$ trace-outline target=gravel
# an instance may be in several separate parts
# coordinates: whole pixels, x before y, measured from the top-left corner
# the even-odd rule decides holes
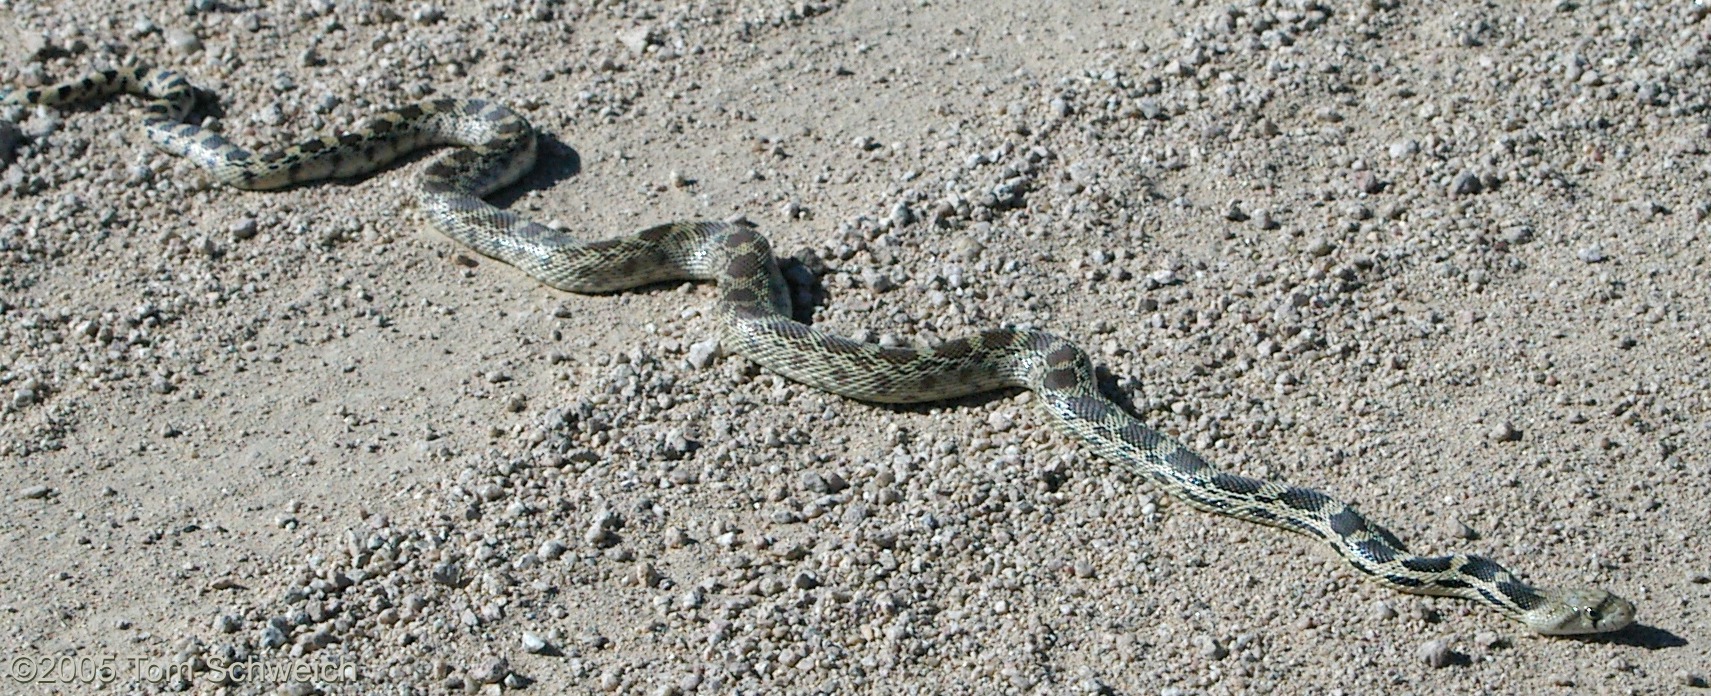
[[[1435,669],[1439,669],[1450,666],[1454,663],[1458,655],[1452,648],[1452,641],[1440,638],[1431,640],[1421,644],[1416,651],[1417,657]]]
[[[77,1],[13,8],[25,45],[0,71],[6,85],[44,84],[132,56],[179,69],[220,100],[205,120],[238,142],[275,146],[426,96],[474,95],[511,104],[543,130],[540,167],[500,200],[521,216],[594,237],[673,220],[753,216],[783,257],[797,316],[840,334],[906,347],[1011,324],[1054,331],[1088,348],[1109,394],[1224,468],[1317,488],[1351,502],[1420,551],[1486,554],[1540,585],[1598,584],[1637,600],[1645,627],[1609,641],[1546,640],[1468,601],[1404,596],[1366,582],[1309,540],[1180,506],[1056,432],[1025,393],[896,408],[853,403],[777,377],[720,346],[712,288],[683,282],[590,298],[554,291],[430,232],[411,202],[412,163],[362,181],[252,194],[211,185],[192,165],[149,149],[134,100],[84,109],[1,108],[0,267],[0,462],[9,476],[0,621],[11,655],[103,654],[351,661],[366,681],[301,685],[306,693],[394,693],[410,687],[672,693],[975,691],[1131,693],[1305,692],[1333,683],[1348,693],[1559,691],[1562,684],[1660,694],[1703,687],[1703,659],[1687,647],[1711,642],[1705,563],[1693,542],[1710,489],[1706,268],[1707,80],[1703,12],[1683,6],[1246,3],[1173,8],[978,8],[962,3],[538,3],[504,13],[471,4],[305,2],[276,7],[146,2],[116,17]],[[171,689],[136,681],[118,692]]]
[[[17,496],[20,499],[41,499],[49,497],[52,493],[52,489],[45,485],[34,485],[19,490]]]

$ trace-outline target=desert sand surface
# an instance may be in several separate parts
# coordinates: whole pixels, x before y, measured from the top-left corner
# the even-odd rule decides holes
[[[1540,587],[1598,585],[1635,602],[1638,623],[1600,638],[1547,638],[1470,601],[1404,595],[1368,582],[1317,541],[1189,508],[1057,432],[1025,391],[908,407],[865,405],[790,382],[717,348],[712,286],[682,282],[600,297],[558,292],[432,231],[411,196],[422,157],[367,178],[270,192],[233,191],[149,144],[135,98],[73,108],[5,107],[0,115],[0,646],[7,693],[552,693],[1711,694],[1711,545],[1707,541],[1711,392],[1711,18],[1695,2],[967,2],[147,1],[114,5],[72,1],[0,4],[0,86],[42,86],[132,59],[183,72],[207,97],[194,117],[249,148],[276,149],[427,97],[478,97],[511,105],[543,134],[540,165],[496,203],[592,240],[681,219],[750,219],[785,257],[800,316],[829,331],[889,345],[929,344],[1002,325],[1048,329],[1090,352],[1111,397],[1226,470],[1323,490],[1386,525],[1417,552],[1486,554]]]

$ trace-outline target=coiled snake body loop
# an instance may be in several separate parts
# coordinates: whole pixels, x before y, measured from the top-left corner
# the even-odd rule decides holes
[[[306,182],[365,175],[414,150],[439,145],[456,146],[427,165],[421,176],[417,199],[429,220],[445,235],[559,289],[580,293],[604,293],[670,280],[712,280],[718,287],[716,314],[723,347],[791,379],[853,399],[889,403],[930,402],[1013,386],[1035,391],[1053,424],[1112,464],[1128,469],[1196,508],[1303,534],[1325,543],[1361,574],[1401,592],[1466,598],[1490,607],[1542,634],[1585,634],[1618,630],[1633,622],[1634,605],[1599,588],[1543,589],[1529,586],[1489,558],[1459,554],[1430,557],[1411,554],[1394,535],[1323,492],[1221,472],[1174,440],[1144,425],[1100,393],[1088,355],[1065,339],[1035,330],[998,329],[924,349],[884,347],[841,338],[791,320],[789,295],[767,240],[746,223],[683,222],[658,225],[624,237],[587,242],[489,205],[481,197],[515,181],[535,164],[535,132],[522,117],[500,105],[475,100],[437,99],[378,115],[348,134],[322,137],[279,151],[256,155],[199,126],[181,122],[194,105],[194,91],[179,74],[129,65],[52,87],[8,92],[0,103],[51,104],[97,100],[125,92],[147,97],[145,131],[160,150],[189,159],[224,184],[244,189],[273,189]]]

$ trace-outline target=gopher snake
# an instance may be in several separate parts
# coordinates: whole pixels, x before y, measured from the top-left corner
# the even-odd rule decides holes
[[[418,191],[420,205],[439,231],[483,254],[504,262],[553,287],[577,293],[605,293],[670,280],[714,280],[719,288],[716,315],[724,347],[788,378],[853,399],[891,404],[936,401],[1008,387],[1032,389],[1056,425],[1110,462],[1127,468],[1196,508],[1311,536],[1330,546],[1362,575],[1405,593],[1459,597],[1482,603],[1544,635],[1583,634],[1619,630],[1633,622],[1634,605],[1599,588],[1545,589],[1530,587],[1489,558],[1460,554],[1432,557],[1414,555],[1391,533],[1321,492],[1221,472],[1171,438],[1150,429],[1100,394],[1088,355],[1064,338],[1033,330],[999,329],[925,349],[890,348],[837,337],[791,320],[789,294],[767,240],[748,223],[684,222],[653,226],[630,236],[587,243],[483,202],[482,196],[512,183],[534,166],[536,133],[522,117],[500,105],[475,100],[437,99],[378,115],[348,134],[324,137],[256,156],[214,133],[181,121],[194,105],[195,92],[180,74],[131,66],[99,72],[55,87],[7,92],[0,103],[47,105],[108,98],[122,92],[148,97],[145,132],[161,150],[190,159],[224,184],[251,191],[367,174],[416,149],[441,145],[457,146],[425,166]]]

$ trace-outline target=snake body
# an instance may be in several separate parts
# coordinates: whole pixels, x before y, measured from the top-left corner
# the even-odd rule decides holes
[[[0,103],[45,105],[100,100],[125,92],[148,98],[143,128],[161,150],[187,158],[227,185],[243,189],[274,189],[306,182],[365,175],[421,147],[453,145],[424,168],[417,192],[420,205],[437,230],[482,254],[500,260],[553,287],[576,293],[607,293],[664,281],[709,279],[717,284],[716,315],[722,346],[792,380],[857,400],[888,403],[930,402],[1004,388],[1031,389],[1055,426],[1113,464],[1128,469],[1195,508],[1299,533],[1325,543],[1362,575],[1400,592],[1472,599],[1547,635],[1602,633],[1625,628],[1634,620],[1634,606],[1626,600],[1598,588],[1543,589],[1527,585],[1497,562],[1475,555],[1420,556],[1409,552],[1399,539],[1346,504],[1314,490],[1219,471],[1174,439],[1151,429],[1101,394],[1089,356],[1068,340],[1041,331],[1001,328],[924,349],[888,347],[842,338],[792,320],[789,294],[767,239],[743,222],[677,222],[650,227],[629,236],[587,242],[489,205],[482,196],[512,183],[534,166],[536,132],[522,117],[502,105],[475,100],[436,99],[378,115],[347,134],[322,137],[279,151],[255,155],[213,132],[182,121],[194,105],[195,92],[180,74],[129,65],[51,87],[8,92]]]

